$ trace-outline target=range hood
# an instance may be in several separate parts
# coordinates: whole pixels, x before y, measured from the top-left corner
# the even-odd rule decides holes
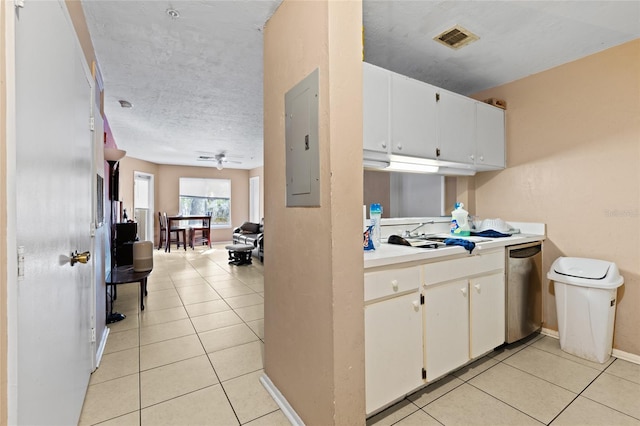
[[[476,174],[476,170],[474,166],[470,164],[459,163],[428,159],[416,157],[384,154],[379,152],[364,150],[363,165],[364,169],[371,170],[395,172],[401,172],[431,174],[459,176],[472,176]]]

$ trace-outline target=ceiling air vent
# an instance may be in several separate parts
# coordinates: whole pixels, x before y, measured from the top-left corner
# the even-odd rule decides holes
[[[458,49],[470,43],[479,39],[479,37],[472,33],[468,30],[458,25],[445,31],[433,39],[438,42],[453,49]]]

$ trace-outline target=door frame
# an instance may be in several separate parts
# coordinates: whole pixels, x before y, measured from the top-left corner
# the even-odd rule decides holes
[[[149,173],[138,171],[134,171],[133,205],[133,210],[130,217],[133,218],[135,214],[136,206],[136,181],[140,178],[149,180],[148,203],[149,209],[146,221],[146,240],[154,242],[155,238],[155,219],[154,214],[155,210],[154,205],[155,201],[154,197],[155,191],[155,182],[154,175]]]

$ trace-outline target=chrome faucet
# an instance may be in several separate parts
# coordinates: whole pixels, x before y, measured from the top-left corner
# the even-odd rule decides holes
[[[428,224],[434,224],[434,222],[433,220],[422,223],[421,222],[418,226],[411,230],[405,230],[403,236],[406,237],[411,237],[413,232],[417,231],[419,229],[425,225]]]

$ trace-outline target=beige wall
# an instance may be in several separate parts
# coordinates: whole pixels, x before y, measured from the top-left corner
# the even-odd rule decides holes
[[[544,244],[543,271],[545,275],[553,261],[559,256],[585,257],[615,261],[626,282],[618,292],[618,302],[615,326],[614,347],[640,356],[640,203],[640,39],[529,77],[477,94],[476,99],[494,97],[507,100],[507,169],[499,172],[479,173],[475,178],[475,210],[469,210],[484,218],[497,217],[518,221],[543,222],[547,224],[548,239]],[[545,285],[544,314],[545,328],[558,329],[553,286]]]
[[[228,169],[218,170],[212,167],[198,167],[161,165],[133,158],[127,156],[120,161],[120,186],[119,191],[120,199],[129,213],[133,211],[133,194],[134,172],[144,172],[154,175],[154,190],[155,204],[154,208],[155,238],[155,244],[159,243],[158,234],[157,211],[165,212],[169,215],[177,214],[179,209],[179,177],[202,178],[219,178],[231,180],[231,207],[232,227],[223,229],[212,230],[212,241],[231,241],[233,228],[239,226],[248,219],[249,205],[249,170]]]
[[[364,425],[364,358],[362,220],[362,99],[361,36],[362,6],[360,1],[341,2],[285,0],[267,23],[264,32],[265,228],[269,231],[265,233],[265,372],[304,421],[308,425]],[[319,134],[321,207],[285,208],[285,149],[284,94],[317,67],[319,71]]]
[[[387,172],[365,170],[363,174],[363,204],[366,205],[367,217],[369,217],[369,208],[372,203],[378,203],[382,205],[383,209],[382,217],[386,218],[390,217],[391,208],[390,195],[390,181],[391,173]]]

